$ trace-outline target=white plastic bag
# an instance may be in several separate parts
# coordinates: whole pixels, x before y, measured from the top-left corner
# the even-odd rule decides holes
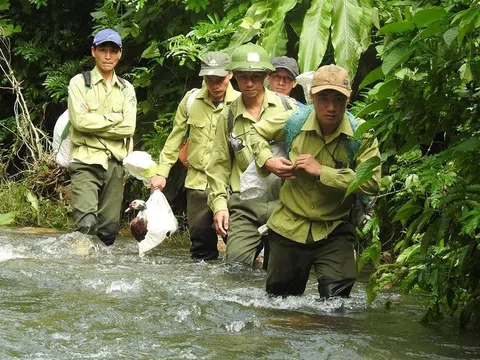
[[[296,82],[302,86],[307,104],[311,104],[311,100],[310,91],[313,80],[314,71],[310,71],[301,74],[296,77]]]
[[[260,198],[269,201],[278,199],[278,193],[282,181],[279,177],[272,173],[265,177],[258,174],[255,161],[251,161],[248,167],[242,174],[240,178],[240,196],[241,200],[258,199]],[[278,157],[285,156],[284,142],[279,142],[271,145],[271,149],[274,157]]]
[[[129,173],[136,178],[143,181],[145,186],[150,187],[150,177],[154,175],[154,172],[157,166],[157,164],[152,160],[151,155],[146,152],[142,151],[133,151],[128,155],[124,158],[123,163],[124,166]]]
[[[56,163],[62,167],[67,168],[71,162],[70,153],[71,145],[71,141],[69,136],[62,141],[62,134],[69,121],[68,110],[66,110],[57,120],[55,124],[53,135],[53,141],[52,146],[55,157]]]
[[[139,255],[142,256],[163,242],[166,238],[174,233],[178,229],[178,224],[169,204],[164,195],[160,190],[155,190],[150,196],[146,203],[147,233],[145,239],[138,243]]]

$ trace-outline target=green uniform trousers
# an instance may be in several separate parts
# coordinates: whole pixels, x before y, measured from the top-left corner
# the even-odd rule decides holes
[[[318,283],[318,290],[321,297],[348,296],[356,280],[357,272],[353,243],[355,239],[355,228],[350,222],[344,222],[324,239],[314,242],[310,232],[310,234],[306,244],[298,243],[269,230],[268,238],[270,251],[267,272],[266,290],[268,294],[276,296],[299,295],[303,294],[309,277],[311,267],[313,264]]]
[[[69,167],[69,171],[71,179],[72,197],[72,205],[73,215],[76,222],[75,230],[90,235],[96,235],[107,245],[112,245],[119,231],[119,224],[121,207],[123,195],[123,167],[120,162],[110,159],[108,163],[108,170],[105,170],[101,165],[93,164],[87,164],[80,162],[72,162]]]
[[[264,225],[273,211],[278,202],[278,200],[268,202],[259,200],[240,200],[240,193],[233,193],[230,197],[228,202],[230,218],[228,237],[226,244],[226,263],[244,263],[249,265],[253,265],[255,259],[265,243],[258,231],[258,227]]]
[[[190,250],[192,259],[207,260],[217,259],[219,254],[217,246],[218,238],[213,223],[213,213],[207,204],[208,190],[202,191],[204,190],[187,189],[187,219],[191,245]]]

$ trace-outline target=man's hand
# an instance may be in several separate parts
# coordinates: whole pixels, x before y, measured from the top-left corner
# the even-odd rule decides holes
[[[225,238],[227,234],[228,230],[229,222],[229,212],[226,210],[220,210],[214,214],[214,225],[217,232],[222,238]]]
[[[268,170],[276,175],[281,178],[288,180],[295,179],[295,176],[293,175],[294,165],[287,159],[283,157],[272,157],[267,160],[264,165]]]
[[[321,172],[321,166],[311,154],[302,154],[298,156],[294,165],[295,170],[299,170],[300,169],[313,176],[320,176]]]
[[[156,175],[151,178],[151,190],[152,192],[158,189],[161,191],[165,188],[167,180],[164,176],[162,176]]]

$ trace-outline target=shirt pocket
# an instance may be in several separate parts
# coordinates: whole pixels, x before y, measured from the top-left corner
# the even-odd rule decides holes
[[[114,103],[112,107],[112,111],[116,113],[122,113],[123,111],[123,104],[121,103]]]
[[[97,113],[99,109],[99,103],[97,101],[87,100],[87,103],[88,111],[92,113]]]
[[[191,141],[195,143],[199,143],[199,144],[203,142],[203,135],[206,124],[206,119],[202,118],[189,117],[187,120],[187,124],[188,124],[190,128],[189,131],[189,141]]]

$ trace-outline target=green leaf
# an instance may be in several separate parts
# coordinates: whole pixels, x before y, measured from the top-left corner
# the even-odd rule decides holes
[[[10,1],[8,0],[0,0],[0,11],[4,10],[8,10],[10,6]]]
[[[451,29],[450,29],[445,32],[443,37],[446,44],[449,46],[454,42],[458,35],[458,28],[453,28]]]
[[[362,52],[368,49],[371,43],[371,30],[374,18],[374,10],[372,4],[372,0],[359,0],[359,4],[362,10],[362,15],[360,21],[360,43],[362,48]]]
[[[393,220],[395,221],[399,221],[403,223],[404,223],[410,219],[413,215],[417,214],[423,210],[423,207],[422,207],[410,202],[407,202],[398,209],[395,215]]]
[[[361,20],[363,17],[363,9],[355,5],[356,2],[349,0],[337,0],[333,2],[331,38],[332,44],[335,51],[334,54],[336,64],[343,67],[348,70],[351,78],[355,75],[359,59],[362,52],[362,46],[360,42]]]
[[[460,143],[454,148],[454,152],[478,152],[480,148],[480,138],[473,137],[469,139]]]
[[[278,7],[273,6],[268,15],[270,19],[268,26],[267,26],[260,42],[260,44],[267,52],[271,58],[286,54],[287,35],[285,29],[285,17],[288,11],[294,8],[297,3],[297,0],[284,0],[280,2]]]
[[[401,48],[396,48],[392,51],[386,56],[382,65],[383,74],[387,75],[394,71],[396,68],[410,58],[414,51],[413,49],[409,50],[407,48],[399,47]]]
[[[244,19],[242,23],[232,37],[229,44],[228,48],[223,51],[230,54],[237,48],[250,40],[259,33],[259,28],[254,24],[265,18],[261,15],[262,11],[260,9],[264,8],[267,1],[263,0],[251,5],[247,11],[245,15]]]
[[[321,63],[327,47],[330,33],[329,31],[332,20],[332,16],[333,0],[313,0],[309,9],[305,15],[299,42],[299,66],[302,72],[315,71]]]
[[[347,190],[345,194],[345,198],[355,191],[363,184],[371,179],[373,174],[373,170],[380,165],[380,158],[375,156],[369,159],[363,163],[355,170],[356,176],[355,180],[351,183]]]
[[[107,17],[107,13],[106,13],[102,11],[95,11],[97,12],[92,12],[91,15],[95,20],[97,20]]]
[[[379,80],[383,78],[384,75],[381,66],[380,66],[370,72],[362,81],[359,86],[359,90],[369,85],[374,82]]]
[[[414,23],[411,21],[404,21],[402,22],[397,22],[388,24],[379,29],[379,33],[382,34],[402,33],[411,31],[415,29]]]
[[[37,214],[39,211],[39,202],[37,197],[31,191],[27,191],[26,194],[27,199],[29,202],[32,208]]]
[[[443,31],[445,26],[443,22],[437,22],[432,24],[426,28],[420,31],[414,38],[411,43],[414,44],[419,41],[432,37],[442,32]]]
[[[442,8],[436,7],[431,7],[431,8],[419,10],[413,17],[413,21],[416,27],[419,28],[425,26],[434,22],[442,18],[446,15],[446,10]]]
[[[149,47],[143,51],[141,57],[145,59],[150,59],[160,57],[160,52],[158,47],[158,43],[154,41],[152,41]]]
[[[7,226],[13,224],[15,217],[16,213],[14,212],[8,212],[10,213],[6,213],[0,214],[0,226]]]
[[[459,68],[460,78],[465,82],[469,82],[473,80],[472,72],[469,63],[465,63]]]
[[[382,99],[366,106],[360,111],[357,113],[357,117],[361,117],[365,115],[369,114],[373,112],[385,109],[388,105],[389,103],[389,99]]]
[[[372,261],[373,265],[377,267],[379,266],[381,257],[381,246],[379,242],[375,242],[364,250],[362,253],[358,262],[358,272],[360,272],[364,266],[368,261]]]
[[[383,117],[377,117],[369,120],[361,124],[356,131],[354,135],[355,140],[356,139],[360,139],[364,133],[368,131],[376,126],[380,123],[385,120],[385,117],[381,116]]]
[[[396,260],[396,263],[403,265],[404,264],[411,258],[420,252],[421,248],[420,249],[420,244],[416,244],[407,248],[400,254]]]
[[[394,79],[389,81],[388,81],[381,85],[379,89],[378,88],[377,97],[379,99],[389,99],[394,91],[398,89],[401,85],[402,81],[398,79]]]

